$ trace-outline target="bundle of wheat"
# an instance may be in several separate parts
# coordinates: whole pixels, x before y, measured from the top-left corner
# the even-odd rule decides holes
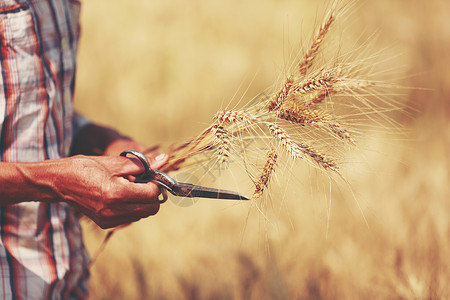
[[[296,63],[280,87],[271,93],[258,98],[250,104],[238,110],[221,110],[214,116],[212,124],[199,136],[190,141],[170,150],[170,161],[164,168],[165,172],[182,167],[189,163],[191,158],[202,154],[202,160],[195,160],[195,163],[212,161],[222,168],[226,165],[232,156],[238,159],[246,167],[249,163],[251,150],[245,141],[249,139],[260,141],[254,149],[267,151],[267,160],[263,168],[252,172],[245,167],[255,186],[254,198],[259,198],[267,187],[270,175],[274,170],[279,152],[283,151],[294,160],[301,159],[322,170],[340,174],[337,158],[327,153],[330,144],[338,144],[356,145],[356,129],[351,128],[351,122],[344,116],[338,114],[339,107],[350,110],[353,117],[359,121],[363,117],[370,119],[373,114],[379,114],[382,110],[378,104],[370,100],[371,96],[380,96],[383,92],[379,90],[391,85],[370,79],[372,69],[367,67],[366,58],[358,59],[351,55],[335,55],[335,59],[327,60],[322,56],[325,39],[339,16],[344,13],[345,6],[339,6],[338,1],[334,1],[312,40],[311,44]],[[259,176],[254,172],[260,172]]]

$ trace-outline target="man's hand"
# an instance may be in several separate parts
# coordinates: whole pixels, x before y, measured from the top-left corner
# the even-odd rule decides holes
[[[136,175],[144,171],[139,161],[133,159],[117,156],[102,156],[98,157],[76,156],[70,158],[73,169],[67,176],[63,176],[64,180],[55,185],[54,189],[58,196],[76,207],[101,227],[108,228],[130,223],[157,213],[159,209],[158,195],[160,194],[159,187],[153,183],[134,183],[131,175]],[[159,160],[151,160],[152,168],[158,168],[166,162],[166,156]]]
[[[90,123],[83,128],[74,139],[72,147],[72,154],[91,155],[89,156],[75,156],[71,158],[74,166],[72,184],[63,184],[61,189],[55,189],[60,197],[71,203],[101,227],[107,228],[129,223],[157,213],[159,209],[159,203],[158,199],[159,189],[154,183],[133,183],[133,176],[145,171],[137,160],[118,156],[123,150],[136,150],[145,153],[153,169],[158,169],[167,162],[167,155],[160,155],[157,151],[158,147],[150,148],[129,138],[122,135],[113,129]]]

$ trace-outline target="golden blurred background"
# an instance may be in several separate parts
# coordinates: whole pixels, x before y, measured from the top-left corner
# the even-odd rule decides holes
[[[350,154],[363,162],[345,174],[352,188],[345,186],[330,189],[330,182],[301,171],[287,189],[275,189],[267,201],[273,207],[260,212],[255,204],[200,200],[190,205],[167,201],[157,215],[117,231],[91,269],[91,299],[446,299],[450,298],[450,217],[449,177],[450,106],[450,2],[446,0],[379,0],[375,1],[351,1],[350,10],[335,29],[338,41],[352,45],[378,34],[375,52],[386,49],[401,84],[409,88],[400,92],[410,114],[398,113],[396,121],[403,125],[402,137],[391,137],[381,133],[364,143],[363,150]],[[210,122],[216,111],[226,107],[241,106],[272,86],[285,76],[293,57],[309,39],[326,11],[328,1],[298,0],[229,0],[156,1],[152,0],[124,1],[84,0],[81,14],[82,34],[80,45],[75,108],[95,122],[117,128],[123,133],[149,145],[160,144],[164,146],[183,141],[200,133]],[[86,244],[91,254],[95,253],[106,233],[84,220]]]

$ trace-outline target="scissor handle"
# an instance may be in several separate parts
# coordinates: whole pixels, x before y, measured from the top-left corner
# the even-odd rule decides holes
[[[144,173],[148,173],[151,168],[148,160],[145,155],[144,155],[140,152],[136,150],[125,150],[119,155],[125,157],[128,155],[126,154],[131,154],[138,158],[141,162],[145,170],[144,169]]]
[[[144,168],[144,172],[137,176],[135,182],[140,183],[145,183],[151,181],[158,183],[162,196],[163,194],[163,199],[158,202],[162,203],[166,202],[168,198],[166,190],[172,192],[172,187],[176,182],[170,177],[164,173],[160,171],[152,169],[148,160],[145,155],[140,152],[136,150],[125,150],[119,155],[125,157],[129,154],[133,155],[140,160]]]

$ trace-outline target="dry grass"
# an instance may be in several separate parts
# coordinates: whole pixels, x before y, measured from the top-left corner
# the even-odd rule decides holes
[[[448,21],[450,6],[445,0],[422,2],[380,0],[352,6],[350,17],[332,24],[317,52],[326,51],[327,43],[344,45],[341,52],[349,55],[331,55],[330,63],[323,65],[324,52],[311,61],[317,68],[306,74],[308,81],[289,76],[300,73],[298,65],[294,66],[297,44],[310,45],[309,35],[319,36],[325,7],[310,1],[195,1],[183,10],[180,2],[117,1],[106,6],[101,0],[83,2],[83,40],[81,46],[76,108],[94,120],[120,128],[123,132],[149,144],[158,143],[169,145],[188,139],[209,126],[218,108],[224,108],[212,121],[231,133],[229,161],[219,168],[219,163],[208,163],[209,156],[197,158],[185,173],[175,174],[185,181],[235,189],[251,195],[255,190],[252,183],[268,184],[259,201],[245,203],[208,200],[188,203],[173,199],[161,207],[158,215],[118,231],[112,238],[92,269],[91,295],[93,299],[381,299],[447,299],[450,295],[447,284],[450,279],[449,198],[448,186],[450,166],[448,162],[450,77],[447,67],[450,62]],[[293,161],[283,150],[283,142],[272,139],[268,124],[281,127],[296,143],[303,142],[316,152],[328,154],[352,187],[329,179],[310,155],[310,165],[297,160],[295,167],[289,164]],[[391,72],[394,62],[407,68],[404,85],[428,88],[403,91],[414,118],[405,118],[405,113],[392,112],[399,107],[384,101],[400,99],[377,81],[379,75],[385,83],[402,76]],[[250,144],[254,151],[243,153],[251,160],[246,169],[237,164],[241,137],[260,135],[262,131],[278,154],[276,168],[271,171],[265,142]],[[264,120],[253,126],[252,115],[261,116],[242,104],[256,95],[254,104],[265,98],[267,109],[272,95],[279,95],[282,105],[272,110],[275,119]],[[363,45],[376,29],[380,31],[378,42],[368,46],[373,50],[399,41],[386,51],[395,59],[388,62],[374,56],[375,64],[367,63]],[[106,233],[84,223],[87,246],[93,253]],[[287,97],[286,78],[291,78],[291,85],[315,92],[298,103]],[[328,68],[347,79],[324,85]],[[407,128],[405,135],[390,134],[388,129],[400,123]],[[261,212],[254,206],[255,202],[269,203]],[[256,96],[275,82],[279,83],[262,96]],[[211,129],[203,131],[209,141],[214,141]],[[380,106],[385,109],[373,115],[367,113]],[[194,140],[206,149],[210,143]],[[99,11],[109,18],[99,18]],[[206,167],[198,170],[201,161]]]

